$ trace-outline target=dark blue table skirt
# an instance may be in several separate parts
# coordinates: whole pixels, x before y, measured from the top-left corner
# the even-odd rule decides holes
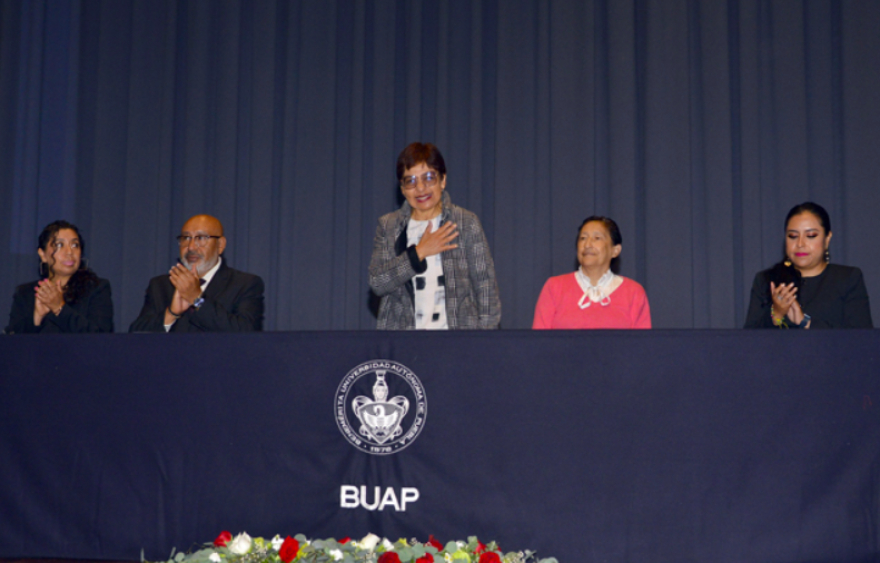
[[[219,335],[0,336],[0,557],[52,557],[114,559],[167,558],[172,548],[188,549],[227,530],[265,536],[304,533],[311,537],[359,537],[369,532],[389,537],[498,540],[504,549],[535,549],[564,563],[595,561],[759,562],[878,561],[880,551],[880,331],[655,331],[401,333],[395,332],[313,332]]]

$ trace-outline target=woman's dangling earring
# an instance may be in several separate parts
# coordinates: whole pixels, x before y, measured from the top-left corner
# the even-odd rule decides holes
[[[824,254],[824,256],[826,263],[830,263],[830,251],[827,247]]]
[[[792,263],[790,260],[786,259],[784,262],[784,266],[789,267],[791,267]]]

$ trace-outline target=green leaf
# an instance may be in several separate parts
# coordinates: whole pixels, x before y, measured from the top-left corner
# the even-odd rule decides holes
[[[295,563],[375,563],[379,555],[387,550],[381,544],[372,552],[358,548],[353,543],[339,544],[335,538],[317,539],[310,542],[304,534],[296,534],[295,538],[300,544],[300,550]],[[254,536],[252,552],[243,556],[233,554],[226,548],[216,547],[211,543],[206,543],[202,549],[190,554],[172,550],[170,557],[165,563],[212,563],[209,558],[215,553],[223,559],[223,563],[281,563],[279,555],[271,548],[271,543],[263,538]],[[439,551],[433,546],[420,543],[408,544],[403,538],[394,543],[392,550],[397,554],[402,563],[411,563],[429,553],[433,554],[436,563],[446,563],[444,555],[449,557],[456,563],[477,563],[479,557],[473,554],[478,544],[478,537],[469,535],[467,542],[450,541]],[[558,563],[557,559],[552,557],[539,559],[533,550],[512,551],[501,556],[504,563]],[[485,544],[488,551],[500,551],[493,540]],[[329,552],[338,550],[342,553],[342,558],[337,562]],[[147,563],[142,554],[141,563]]]

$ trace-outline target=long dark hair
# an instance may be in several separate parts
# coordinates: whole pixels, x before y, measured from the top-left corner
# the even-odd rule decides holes
[[[796,269],[790,261],[786,252],[786,245],[783,241],[782,260],[773,267],[770,274],[771,280],[777,284],[783,284],[794,283],[796,288],[800,291],[803,281],[803,277],[800,271]],[[825,238],[831,231],[831,223],[829,214],[822,206],[813,202],[807,201],[793,207],[786,216],[783,228],[785,233],[789,222],[792,218],[805,212],[810,213],[816,217],[823,228]]]
[[[75,232],[80,244],[81,256],[79,268],[70,278],[63,291],[63,296],[66,303],[73,304],[94,286],[98,284],[98,276],[86,265],[85,254],[85,241],[77,226],[63,220],[57,220],[46,226],[38,237],[38,248],[46,252],[50,251],[54,254],[53,246],[59,230],[69,229]],[[40,279],[49,278],[49,266],[40,260],[39,269]]]

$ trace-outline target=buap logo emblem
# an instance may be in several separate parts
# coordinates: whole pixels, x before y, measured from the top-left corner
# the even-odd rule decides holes
[[[385,455],[395,453],[409,446],[418,436],[423,429],[427,413],[427,402],[423,386],[417,376],[403,364],[389,360],[372,360],[359,365],[348,373],[338,387],[335,405],[337,426],[350,443],[362,451],[377,455]]]

